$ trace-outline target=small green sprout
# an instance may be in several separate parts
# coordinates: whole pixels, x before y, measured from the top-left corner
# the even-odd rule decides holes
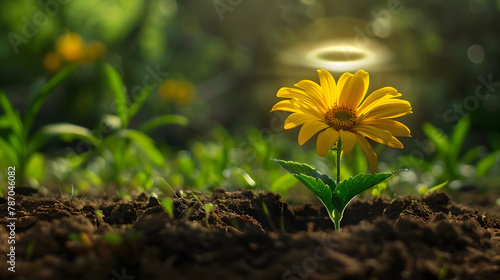
[[[429,188],[427,186],[423,185],[423,186],[419,188],[418,193],[422,195],[427,194],[431,194],[437,191],[442,189],[443,188],[448,185],[449,181],[448,180],[444,182],[433,187]]]
[[[213,207],[213,204],[211,203],[206,203],[205,205],[204,203],[205,215],[205,220],[208,224],[208,220],[210,212]]]
[[[266,204],[262,200],[262,208],[270,225],[270,226],[273,231],[277,231],[277,229],[271,216]]]
[[[171,197],[165,197],[165,198],[161,200],[161,204],[164,210],[166,211],[170,218],[174,218],[174,199]]]
[[[117,245],[121,244],[122,240],[122,236],[120,234],[116,233],[106,233],[105,235],[104,233],[103,239],[109,243],[109,244],[113,245]]]
[[[98,209],[95,210],[95,215],[97,219],[97,221],[101,224],[105,223],[104,222],[103,218],[104,216],[103,211]]]

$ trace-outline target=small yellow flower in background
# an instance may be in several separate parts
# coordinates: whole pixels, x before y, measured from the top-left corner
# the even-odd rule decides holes
[[[56,50],[62,57],[66,62],[74,63],[82,61],[84,57],[84,42],[80,35],[76,33],[69,33],[64,35],[63,35],[57,40],[56,45]]]
[[[184,80],[179,81],[177,80],[169,79],[162,82],[159,89],[160,96],[164,99],[168,101],[172,101],[176,102],[180,106],[186,106],[190,105],[193,101],[196,94],[196,90],[194,86],[191,82]]]
[[[80,64],[90,63],[94,61],[105,54],[106,49],[104,44],[98,41],[94,41],[86,42],[78,33],[67,33],[67,34],[60,36],[56,42],[55,51],[47,54],[44,59],[44,65],[47,70],[53,73],[58,71],[62,63],[62,62]]]
[[[369,74],[361,69],[354,74],[344,73],[337,82],[327,70],[318,70],[320,85],[308,79],[295,84],[295,88],[281,88],[276,96],[289,99],[278,102],[271,111],[281,110],[293,113],[285,120],[284,129],[291,129],[302,125],[299,133],[298,142],[301,146],[314,135],[319,132],[316,145],[318,155],[325,156],[335,143],[340,139],[343,149],[343,155],[348,154],[357,142],[367,156],[370,166],[371,174],[376,172],[378,164],[376,154],[366,138],[369,138],[379,143],[396,148],[403,148],[403,144],[394,136],[411,137],[409,129],[403,124],[392,119],[412,113],[410,103],[405,100],[397,99],[402,95],[397,90],[391,87],[384,87],[373,92],[364,99],[369,83]]]

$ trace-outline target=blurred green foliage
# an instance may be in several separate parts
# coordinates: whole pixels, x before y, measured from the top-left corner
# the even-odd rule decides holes
[[[96,187],[121,186],[117,191],[125,197],[131,189],[159,192],[169,191],[158,178],[164,176],[174,187],[210,191],[217,187],[232,189],[246,188],[302,195],[293,176],[284,173],[268,159],[272,157],[311,163],[323,172],[335,174],[330,156],[319,159],[312,146],[299,147],[292,132],[282,132],[269,110],[280,86],[288,86],[305,72],[315,74],[314,67],[306,69],[285,64],[278,58],[287,48],[328,40],[341,40],[346,36],[354,36],[358,43],[374,41],[385,46],[394,59],[370,73],[374,84],[383,81],[395,86],[412,102],[415,114],[407,120],[414,138],[405,141],[402,152],[376,145],[380,171],[394,170],[402,166],[410,169],[374,189],[373,195],[416,192],[449,182],[445,189],[458,189],[473,184],[477,188],[494,187],[499,178],[500,138],[496,121],[499,117],[497,49],[500,39],[497,35],[499,1],[487,0],[423,2],[419,1],[400,1],[400,6],[391,8],[387,0],[338,2],[334,1],[245,1],[220,15],[211,1],[146,0],[142,1],[113,0],[63,1],[0,1],[0,109],[0,172],[4,174],[8,165],[16,165],[25,184],[56,192],[59,185],[74,184],[80,192],[89,192]],[[345,159],[342,172],[346,177],[367,171],[366,157],[357,147]],[[478,87],[485,99],[477,99]],[[148,80],[154,71],[158,79]]]

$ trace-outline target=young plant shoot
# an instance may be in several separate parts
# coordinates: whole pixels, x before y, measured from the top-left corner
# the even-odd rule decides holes
[[[336,231],[340,229],[340,223],[345,209],[348,204],[355,196],[390,177],[396,172],[377,173],[377,156],[374,150],[366,138],[391,147],[403,149],[403,145],[395,136],[411,137],[409,129],[403,124],[392,119],[412,113],[411,105],[408,101],[397,98],[402,95],[392,87],[384,87],[373,92],[365,98],[369,83],[369,74],[361,69],[354,74],[344,73],[337,82],[327,70],[318,70],[320,84],[307,80],[303,80],[296,84],[294,88],[281,87],[276,96],[288,99],[278,102],[271,111],[284,111],[292,113],[285,121],[284,128],[291,129],[302,125],[298,138],[298,144],[302,145],[318,132],[316,147],[318,155],[324,157],[329,151],[334,153],[336,163],[337,175],[335,180],[306,164],[275,159],[273,160],[309,188],[327,208],[330,217],[334,223]],[[341,163],[341,157],[347,155],[357,143],[361,146],[369,162],[371,174],[360,174],[341,181],[340,167]]]

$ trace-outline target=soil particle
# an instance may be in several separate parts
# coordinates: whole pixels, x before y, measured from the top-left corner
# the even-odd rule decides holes
[[[192,197],[174,198],[174,218],[164,212],[158,200],[143,193],[131,201],[87,199],[63,199],[16,196],[17,219],[16,228],[16,273],[11,273],[5,267],[9,248],[5,241],[0,244],[0,279],[260,279],[488,279],[500,279],[500,213],[490,210],[486,216],[480,208],[472,209],[454,202],[446,193],[438,192],[428,196],[410,196],[391,201],[385,199],[355,200],[347,207],[340,232],[336,232],[324,208],[309,204],[290,206],[276,193],[232,192],[217,189],[212,196],[198,195],[201,203]],[[0,224],[8,225],[6,203],[0,204]],[[3,225],[0,229],[0,240],[8,240],[9,233]],[[215,207],[206,215],[204,203],[212,203]],[[104,215],[102,223],[96,216],[96,210],[101,210]]]

